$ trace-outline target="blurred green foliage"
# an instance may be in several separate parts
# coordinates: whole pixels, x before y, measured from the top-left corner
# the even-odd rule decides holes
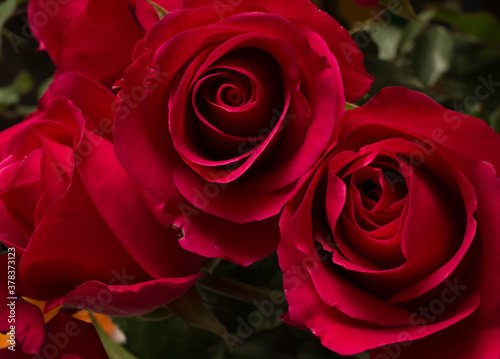
[[[2,31],[6,22],[12,15],[16,9],[17,5],[16,0],[6,0],[2,3],[0,3],[0,28]],[[0,48],[2,43],[2,39],[0,37]]]
[[[424,9],[415,20],[407,20],[388,12],[373,20],[362,30],[352,35],[365,54],[365,62],[368,72],[376,78],[369,94],[358,103],[364,103],[382,88],[389,86],[404,86],[424,93],[448,108],[483,119],[498,131],[498,124],[500,97],[500,31],[500,21],[495,15],[486,12],[470,13],[464,12],[453,3],[427,3]]]
[[[198,289],[207,305],[227,328],[230,335],[223,338],[187,325],[176,316],[167,316],[167,319],[155,321],[153,316],[137,318],[115,318],[114,320],[126,334],[128,340],[125,346],[132,354],[142,359],[172,358],[213,359],[334,359],[343,357],[328,350],[321,345],[319,339],[303,331],[284,324],[278,317],[286,310],[286,306],[275,305],[273,310],[264,306],[264,299],[259,303],[262,307],[234,300],[211,292],[199,286]],[[245,283],[249,283],[260,289],[282,290],[276,254],[245,268],[223,261],[215,270],[215,274],[240,280]],[[258,317],[264,318],[261,325],[253,325]],[[352,358],[368,359],[367,353]],[[166,311],[160,310],[159,317],[164,316]]]
[[[7,128],[22,120],[26,115],[35,110],[38,100],[50,83],[54,70],[54,66],[45,51],[37,51],[39,45],[29,30],[27,16],[27,6],[28,0],[4,0],[0,5],[0,32],[1,36],[0,47],[0,130]]]

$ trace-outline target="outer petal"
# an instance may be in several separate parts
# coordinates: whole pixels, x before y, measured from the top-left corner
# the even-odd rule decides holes
[[[202,258],[183,250],[178,243],[177,232],[170,227],[164,227],[158,223],[148,209],[136,183],[123,169],[114,155],[113,145],[105,140],[94,147],[90,154],[84,158],[78,169],[83,182],[84,190],[89,196],[104,220],[122,244],[135,260],[154,278],[182,277],[198,272],[201,266]],[[99,138],[88,131],[85,138],[91,143],[98,143]]]
[[[330,307],[316,296],[310,282],[303,280],[296,289],[298,292],[289,301],[290,319],[306,326],[312,333],[321,338],[322,344],[341,355],[352,355],[387,344],[401,341],[417,339],[440,331],[468,316],[473,312],[479,300],[477,296],[464,304],[463,310],[460,316],[443,322],[426,326],[423,332],[420,327],[390,327],[364,323],[344,315],[335,308]]]
[[[130,256],[121,245],[97,210],[84,190],[81,179],[76,172],[72,179],[72,183],[66,194],[49,209],[33,235],[21,262],[20,269],[20,279],[25,289],[25,295],[31,298],[43,300],[61,296],[81,283],[88,280],[96,280],[107,281],[112,277],[114,272],[124,270],[134,276],[135,282],[152,279]]]
[[[71,291],[64,297],[47,302],[46,311],[63,304],[80,308],[89,309],[101,313],[114,316],[137,316],[145,314],[154,310],[163,305],[168,303],[184,294],[196,281],[200,275],[194,275],[186,278],[163,279],[153,280],[136,284],[124,285],[107,285],[101,282],[95,281],[86,282]],[[125,271],[117,274],[109,283],[126,283],[129,278]]]
[[[500,328],[483,328],[477,324],[478,315],[474,314],[468,318],[442,331],[436,333],[426,338],[414,341],[408,341],[401,343],[394,343],[371,351],[370,359],[382,359],[396,357],[400,359],[419,359],[424,357],[430,359],[453,358],[460,358],[497,359],[500,355],[500,346],[498,342],[498,338],[500,334]],[[500,318],[497,312],[497,316],[491,318],[491,324],[498,323]],[[406,338],[406,333],[401,330],[401,336]]]
[[[0,157],[4,157],[8,154],[3,154],[6,150],[7,146],[7,144],[11,139],[14,136],[23,128],[26,126],[26,122],[22,122],[6,129],[0,132]]]
[[[481,303],[479,319],[479,323],[484,323],[485,327],[490,325],[498,327],[500,322],[500,280],[500,264],[498,258],[500,258],[500,240],[499,242],[500,220],[498,214],[500,210],[500,178],[490,163],[470,161],[467,165],[464,162],[464,169],[475,188],[478,202],[477,216],[478,224],[482,247],[482,267],[481,290]],[[500,341],[496,341],[498,349],[500,346]]]
[[[184,237],[180,241],[181,246],[186,249],[207,257],[223,258],[244,266],[248,265],[255,262],[256,258],[262,258],[270,254],[275,250],[279,240],[279,235],[277,223],[277,218],[273,217],[265,220],[239,224],[222,219],[200,211],[190,205],[182,202],[179,206],[182,216],[178,217],[174,224],[183,228]]]
[[[73,72],[68,72],[60,75],[53,81],[46,92],[40,100],[38,111],[45,111],[47,104],[52,98],[60,96],[65,97],[71,101],[74,106],[81,110],[87,121],[85,125],[87,129],[109,141],[112,141],[112,130],[116,104],[116,98],[112,92],[102,86],[97,82],[81,73]]]
[[[347,111],[342,121],[341,137],[352,135],[357,127],[373,124],[378,124],[388,128],[397,130],[428,142],[423,144],[429,147],[444,146],[460,153],[465,156],[482,160],[493,164],[496,170],[500,173],[500,143],[499,136],[482,120],[447,109],[437,103],[424,94],[399,87],[390,87],[382,90],[364,106],[352,111]],[[347,139],[342,138],[340,142]]]
[[[13,221],[2,202],[0,202],[0,239],[5,245],[10,246],[16,247],[16,249],[22,252],[28,243],[29,239],[27,235],[21,232],[21,231],[15,222]]]
[[[30,28],[40,44],[41,49],[46,49],[56,66],[62,66],[62,53],[64,45],[64,32],[73,19],[83,13],[89,0],[58,1],[46,0],[31,0],[28,6],[28,17]]]
[[[123,0],[110,0],[105,2],[97,0],[89,0],[84,12],[73,20],[66,28],[63,39],[65,45],[62,50],[62,61],[61,66],[64,71],[78,71],[100,82],[106,87],[110,87],[123,76],[124,69],[131,64],[131,56],[136,42],[144,36],[144,31],[134,18],[127,1]]]
[[[145,0],[128,0],[132,3],[135,2],[135,13],[138,20],[144,29],[148,31],[160,20],[158,16],[157,12],[150,3]],[[176,9],[180,9],[182,4],[182,0],[158,0],[154,2],[159,5],[169,12]]]

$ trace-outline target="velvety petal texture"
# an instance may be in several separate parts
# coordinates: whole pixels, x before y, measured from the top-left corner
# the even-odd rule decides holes
[[[284,286],[289,308],[286,320],[317,335],[325,346],[343,355],[351,355],[372,349],[371,358],[473,358],[496,359],[500,353],[499,335],[500,293],[498,286],[499,266],[495,260],[499,255],[500,224],[498,216],[500,194],[499,161],[500,137],[481,120],[447,110],[422,94],[402,88],[386,88],[362,107],[346,112],[341,121],[338,141],[316,167],[309,178],[285,207],[280,222],[282,238],[278,250],[279,262],[284,274]]]
[[[123,76],[123,72],[131,62],[131,56],[136,43],[154,23],[159,22],[159,17],[151,4],[145,0],[111,0],[107,1],[91,0],[33,0],[29,2],[28,15],[30,28],[40,43],[40,49],[47,51],[58,68],[60,73],[74,71],[80,72],[98,81],[106,87],[110,87]],[[177,8],[181,2],[174,0],[155,1],[160,5],[169,10]]]
[[[170,218],[170,223],[183,231],[182,246],[203,256],[225,258],[246,266],[277,249],[276,216],[332,141],[345,105],[345,97],[353,102],[368,91],[372,79],[364,70],[362,54],[348,33],[332,18],[305,0],[281,1],[242,1],[232,5],[203,0],[182,1],[181,8],[170,12],[149,30],[144,39],[138,42],[133,57],[134,61],[125,72],[119,95],[121,102],[115,118],[115,149],[120,162],[146,191],[156,218]]]
[[[179,297],[193,285],[203,262],[202,258],[181,248],[178,242],[180,233],[170,226],[164,226],[155,219],[143,197],[142,190],[120,165],[114,153],[112,132],[116,97],[107,89],[81,73],[64,73],[57,78],[40,101],[38,110],[20,124],[0,134],[0,216],[2,243],[16,250],[19,274],[16,280],[21,295],[30,298],[68,307],[89,308],[97,312],[126,316],[147,313]]]

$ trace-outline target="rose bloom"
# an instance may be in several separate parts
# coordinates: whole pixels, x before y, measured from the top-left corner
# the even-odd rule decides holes
[[[80,74],[67,73],[58,77],[40,101],[39,109],[23,122],[0,133],[0,238],[6,246],[15,248],[16,259],[20,259],[16,284],[21,295],[29,298],[48,301],[48,308],[64,304],[86,308],[111,315],[130,316],[148,312],[178,297],[188,290],[197,278],[202,259],[182,249],[177,243],[178,233],[171,228],[160,225],[147,208],[137,184],[122,168],[114,155],[112,139],[112,127],[114,95],[96,82]]]
[[[246,265],[267,255],[276,249],[279,236],[277,215],[296,189],[302,178],[323,153],[332,139],[334,129],[344,110],[345,97],[352,102],[367,92],[372,79],[363,68],[363,56],[347,32],[333,19],[306,0],[280,1],[241,1],[233,5],[204,0],[182,2],[182,8],[170,12],[149,30],[144,39],[138,42],[133,57],[134,63],[127,68],[123,81],[119,81],[121,105],[116,114],[115,143],[117,156],[127,171],[144,187],[148,205],[162,223],[183,229],[183,238],[179,241],[184,248],[208,257],[219,257]]]
[[[500,352],[500,265],[500,224],[498,214],[500,210],[500,137],[481,120],[447,110],[422,94],[401,88],[386,88],[363,107],[346,112],[342,120],[337,143],[319,164],[309,179],[285,208],[280,222],[282,238],[278,251],[279,261],[284,274],[284,287],[290,310],[285,320],[318,336],[326,347],[343,355],[350,355],[372,349],[371,359],[456,358],[498,359]]]

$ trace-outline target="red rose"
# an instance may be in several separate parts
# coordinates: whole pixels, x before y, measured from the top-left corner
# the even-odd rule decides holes
[[[73,71],[81,72],[105,85],[110,87],[123,76],[123,71],[131,62],[131,57],[136,41],[140,40],[151,26],[159,20],[158,16],[152,5],[145,0],[30,0],[28,10],[29,25],[33,33],[40,43],[40,48],[47,50],[55,64],[59,67],[58,73]],[[169,10],[178,7],[182,0],[158,0],[154,2]]]
[[[121,94],[122,104],[117,113],[115,131],[117,156],[130,174],[149,191],[148,202],[160,219],[168,213],[174,216],[174,224],[184,230],[182,247],[206,256],[224,258],[246,265],[272,252],[276,247],[279,236],[276,216],[293,193],[301,179],[322,154],[332,137],[337,122],[344,110],[344,94],[351,102],[367,92],[372,79],[363,68],[363,56],[347,32],[333,19],[306,0],[280,1],[240,1],[233,5],[204,0],[183,1],[183,9],[170,12],[148,32],[144,40],[139,42],[134,55],[134,63],[126,70]]]
[[[500,137],[482,121],[444,108],[423,95],[401,88],[387,88],[367,104],[344,115],[337,144],[318,166],[311,178],[285,208],[281,220],[282,240],[278,249],[280,265],[284,273],[284,286],[289,304],[288,321],[317,335],[325,346],[343,355],[350,355],[374,348],[371,359],[404,358],[468,358],[498,359],[500,351],[499,339],[500,268],[496,261],[500,254],[500,180],[497,173],[500,169]]]
[[[195,282],[201,263],[199,257],[180,248],[175,230],[159,225],[147,208],[136,182],[121,168],[114,154],[112,140],[113,94],[82,74],[69,73],[60,76],[51,86],[40,102],[39,109],[24,122],[0,133],[0,236],[4,244],[15,249],[20,259],[18,285],[22,295],[30,298],[51,301],[50,305],[71,304],[114,315],[133,315],[150,311],[183,294]]]

